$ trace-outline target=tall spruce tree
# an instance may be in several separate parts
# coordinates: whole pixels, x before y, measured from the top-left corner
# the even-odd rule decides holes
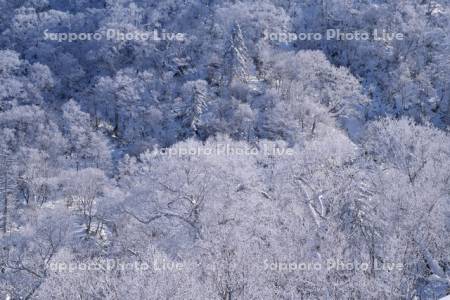
[[[247,49],[240,25],[236,22],[233,26],[231,31],[231,35],[226,45],[226,49],[224,57],[224,82],[226,86],[230,86],[234,82],[236,81],[244,83],[248,83],[251,76],[254,68],[252,60],[248,53],[248,49]]]

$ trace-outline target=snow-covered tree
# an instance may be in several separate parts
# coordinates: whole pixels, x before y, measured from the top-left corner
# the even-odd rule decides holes
[[[109,147],[106,138],[99,132],[94,131],[90,117],[90,115],[81,111],[80,107],[74,100],[70,100],[62,107],[63,111],[63,119],[65,129],[69,137],[70,146],[68,156],[73,160],[74,166],[77,170],[83,168],[90,166],[107,170],[111,167]]]
[[[192,82],[188,82],[184,84],[182,89],[183,95],[180,101],[179,106],[179,116],[182,120],[182,124],[192,131],[197,135],[201,134],[199,131],[202,125],[202,118],[206,111],[208,107],[208,103],[210,95],[208,93],[208,87],[207,82],[202,80]]]
[[[225,47],[225,52],[223,61],[224,77],[224,84],[228,87],[232,84],[236,82],[248,83],[252,76],[254,76],[254,67],[252,59],[249,55],[245,44],[245,40],[241,29],[239,23],[235,23],[231,30],[230,37]]]

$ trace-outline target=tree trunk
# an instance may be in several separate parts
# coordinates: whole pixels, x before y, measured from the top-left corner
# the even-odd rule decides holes
[[[8,179],[6,175],[5,179],[4,194],[4,200],[3,219],[3,231],[6,235],[7,230],[7,226],[8,218],[7,220],[8,214],[8,195],[7,191],[8,183]]]

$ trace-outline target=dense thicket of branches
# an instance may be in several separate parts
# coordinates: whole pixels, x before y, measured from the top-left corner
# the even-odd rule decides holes
[[[436,299],[447,294],[450,287],[449,237],[450,197],[450,6],[449,0],[388,0],[384,1],[248,0],[0,0],[0,298],[18,299]],[[324,32],[331,27],[344,32],[382,30],[404,33],[404,40],[331,40],[287,42],[263,39],[266,33]],[[129,40],[105,39],[69,42],[46,39],[46,33],[99,33],[109,30],[125,33],[152,31],[183,34],[183,40]],[[108,260],[115,261],[116,268],[87,270],[79,266],[98,265]],[[368,268],[326,268],[330,260]],[[322,264],[322,269],[292,270],[292,264]],[[149,270],[122,269],[117,265],[150,264]],[[233,151],[216,151],[225,145]]]

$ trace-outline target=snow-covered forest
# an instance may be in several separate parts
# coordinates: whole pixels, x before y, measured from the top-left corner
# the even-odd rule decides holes
[[[0,299],[197,299],[201,300],[344,299],[440,299],[450,292],[450,0],[0,0]]]

